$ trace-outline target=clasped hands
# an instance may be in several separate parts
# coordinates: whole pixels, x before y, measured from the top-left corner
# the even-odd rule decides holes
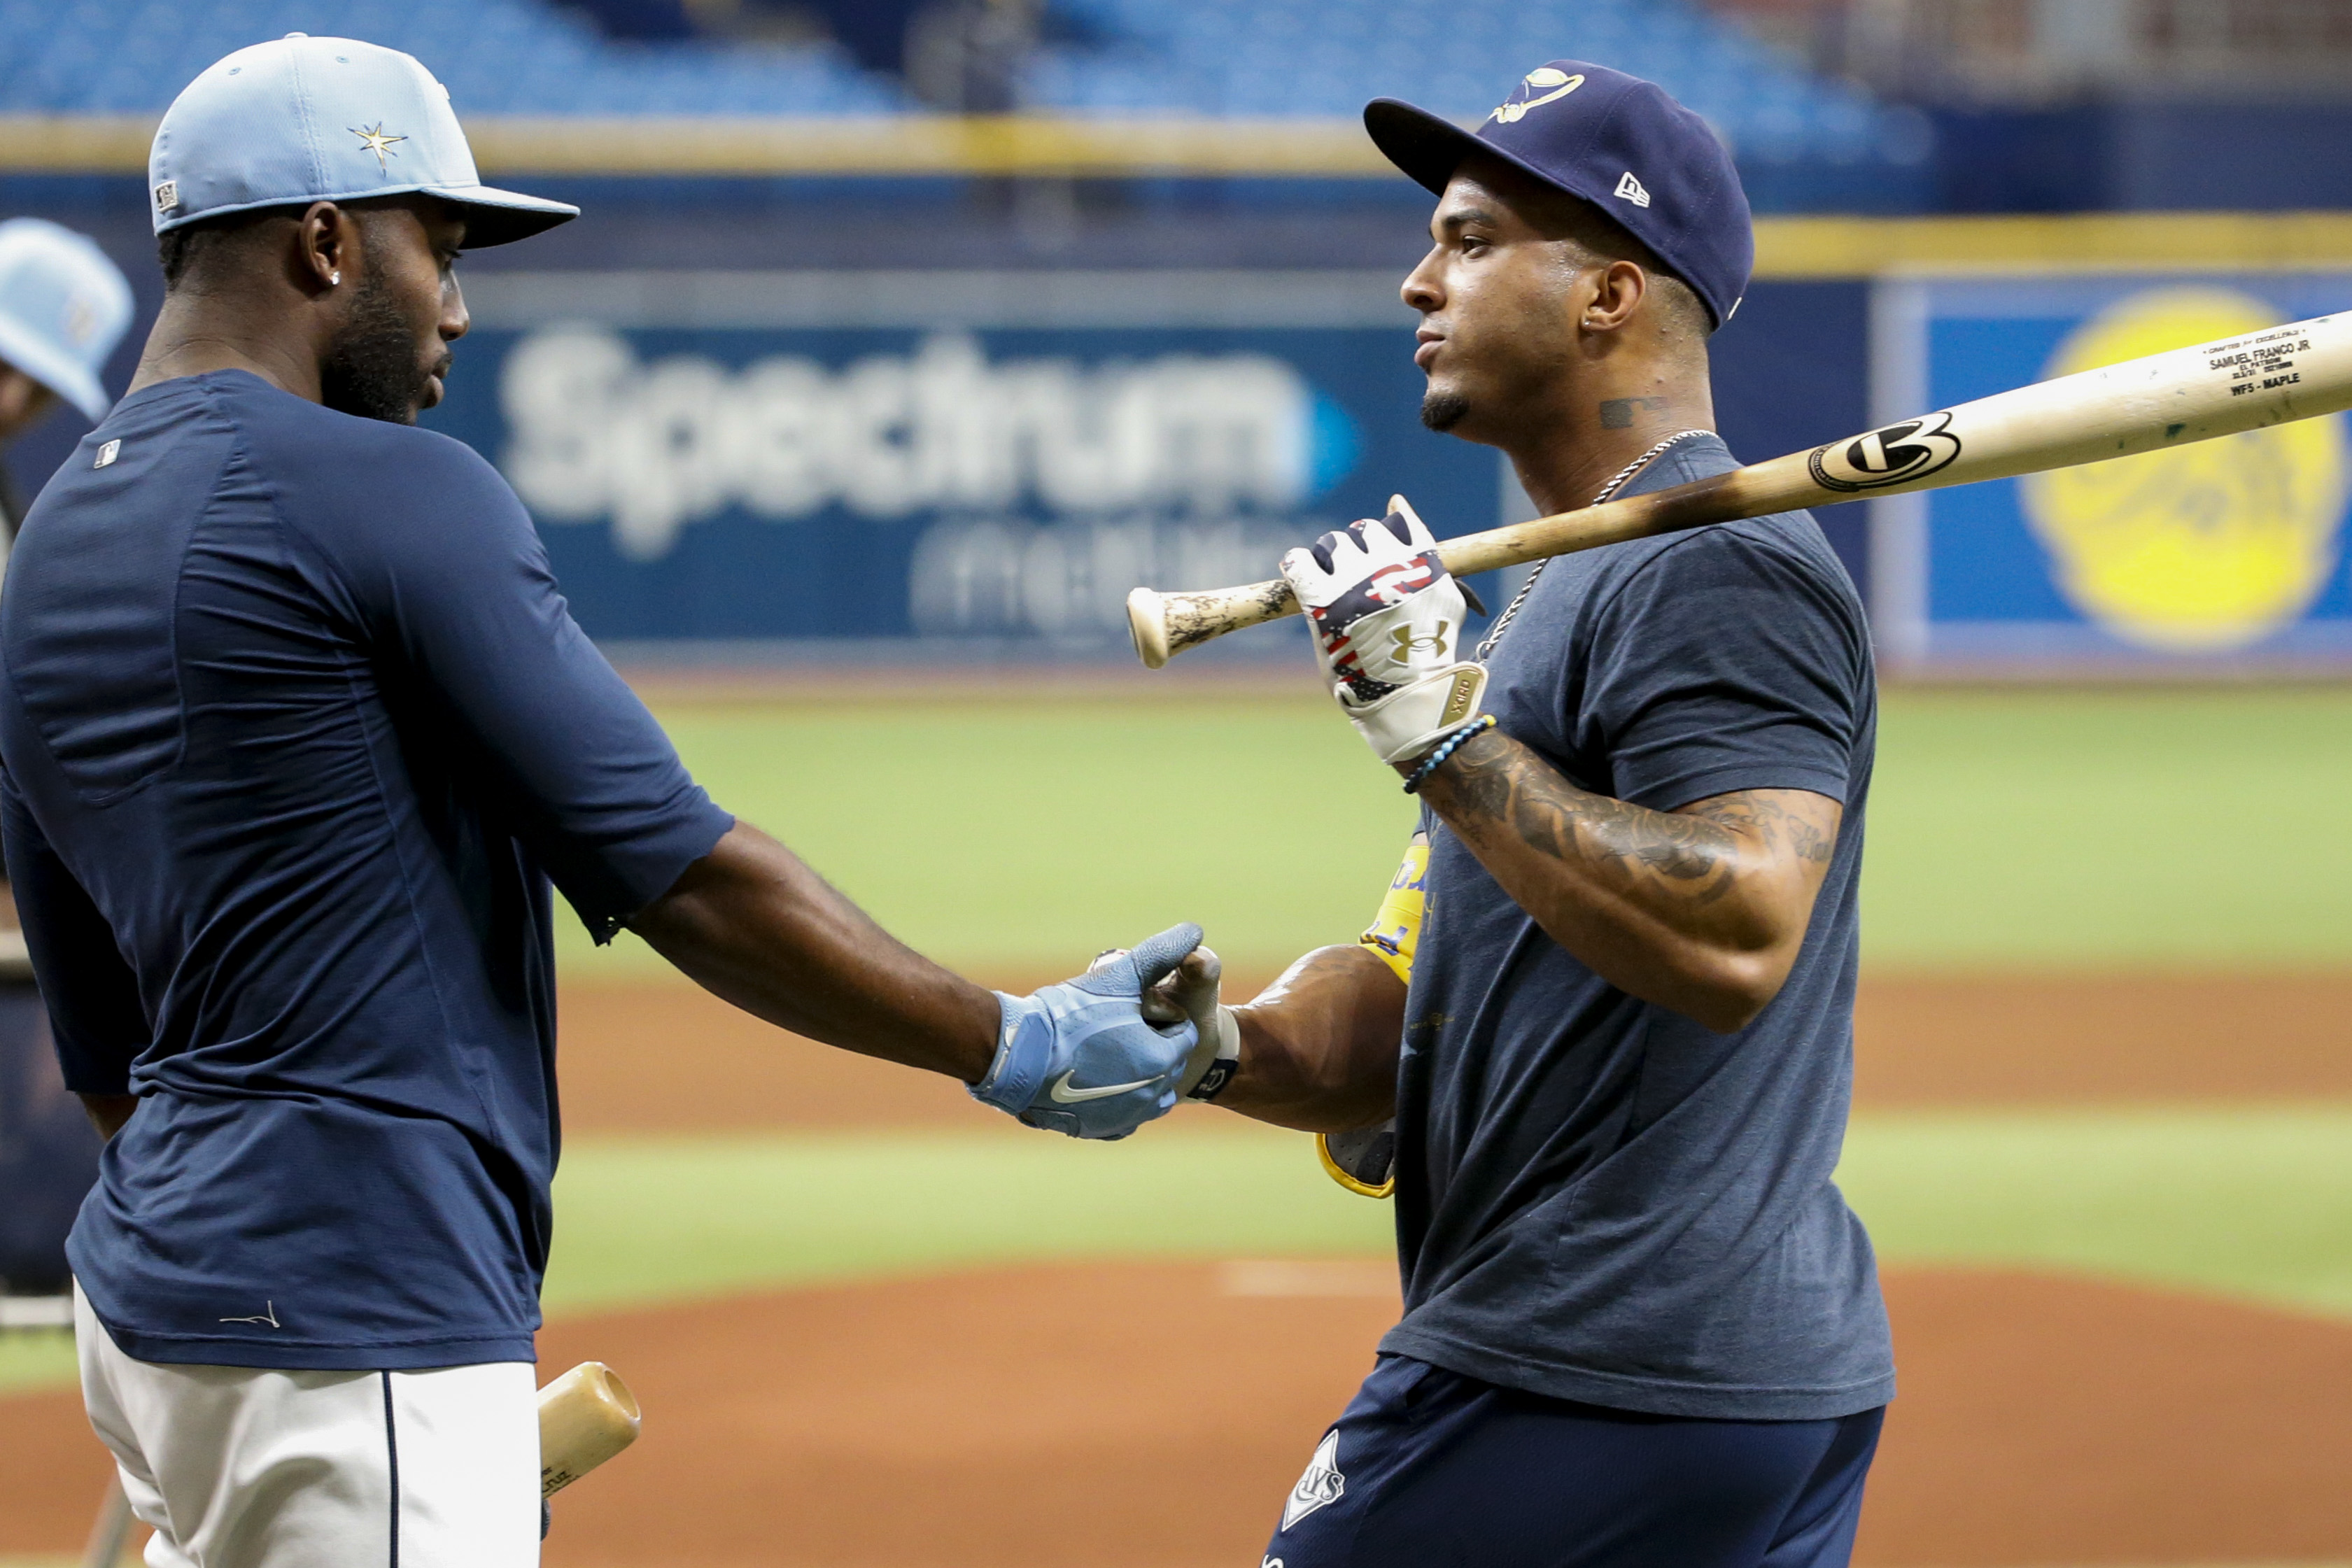
[[[1213,952],[1201,946],[1202,928],[1188,922],[1152,936],[1131,950],[1115,949],[1103,955],[1082,975],[1022,998],[996,992],[1002,1011],[998,1048],[989,1070],[969,1092],[1034,1127],[1093,1140],[1119,1139],[1172,1109],[1180,1098],[1208,1099],[1223,1087],[1238,1063],[1238,1032],[1230,1010],[1218,1005],[1220,967]]]

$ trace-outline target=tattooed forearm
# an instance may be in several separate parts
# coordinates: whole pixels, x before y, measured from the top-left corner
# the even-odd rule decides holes
[[[1767,793],[1749,791],[1708,799],[1684,809],[1689,815],[1706,819],[1737,830],[1746,830],[1768,848],[1777,850],[1784,846],[1799,858],[1812,863],[1826,864],[1834,856],[1835,831],[1825,831],[1818,822],[1788,809]]]
[[[1446,795],[1466,811],[1506,824],[1525,844],[1554,859],[1587,858],[1642,867],[1684,888],[1701,904],[1720,897],[1730,886],[1740,845],[1736,833],[1724,823],[1703,817],[1660,812],[1577,789],[1524,747],[1489,734],[1465,746],[1438,778]]]
[[[1755,789],[1723,794],[1667,812],[1579,789],[1538,753],[1493,729],[1463,745],[1422,787],[1422,797],[1511,897],[1556,941],[1620,988],[1720,1030],[1739,1029],[1776,995],[1799,949],[1837,840],[1843,807],[1833,799],[1801,789]]]

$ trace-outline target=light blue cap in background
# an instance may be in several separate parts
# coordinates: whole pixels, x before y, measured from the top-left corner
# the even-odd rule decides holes
[[[132,291],[118,268],[92,241],[70,230],[41,219],[21,218],[0,223],[0,360],[70,402],[93,423],[102,418],[111,404],[100,377],[102,368],[131,322],[133,311]]]
[[[576,206],[483,185],[445,88],[411,55],[358,40],[294,35],[228,54],[189,84],[168,109],[152,141],[148,176],[156,234],[211,216],[268,207],[419,193],[436,195],[467,208],[467,248],[525,238],[579,214]]]

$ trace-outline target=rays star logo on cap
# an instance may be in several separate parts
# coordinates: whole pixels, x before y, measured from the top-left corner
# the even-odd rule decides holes
[[[388,172],[387,155],[397,157],[397,152],[390,152],[392,144],[408,140],[404,135],[386,134],[383,123],[380,120],[373,128],[346,127],[348,131],[359,138],[364,149],[374,153],[378,158],[380,169]]]
[[[150,145],[147,184],[154,201],[152,229],[158,235],[221,214],[421,193],[454,204],[465,217],[464,246],[469,250],[510,243],[578,216],[577,206],[484,184],[445,86],[415,57],[360,39],[292,35],[236,50],[203,71],[172,101]]]
[[[1493,110],[1491,118],[1506,124],[1516,122],[1532,110],[1568,96],[1584,84],[1585,75],[1571,75],[1552,67],[1542,67],[1528,74],[1508,101]]]

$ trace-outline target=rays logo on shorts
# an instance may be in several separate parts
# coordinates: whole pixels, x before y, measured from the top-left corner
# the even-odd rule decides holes
[[[1346,1484],[1339,1465],[1337,1451],[1338,1429],[1328,1433],[1316,1450],[1307,1469],[1286,1501],[1279,1532],[1285,1531],[1315,1511],[1340,1499]]]

